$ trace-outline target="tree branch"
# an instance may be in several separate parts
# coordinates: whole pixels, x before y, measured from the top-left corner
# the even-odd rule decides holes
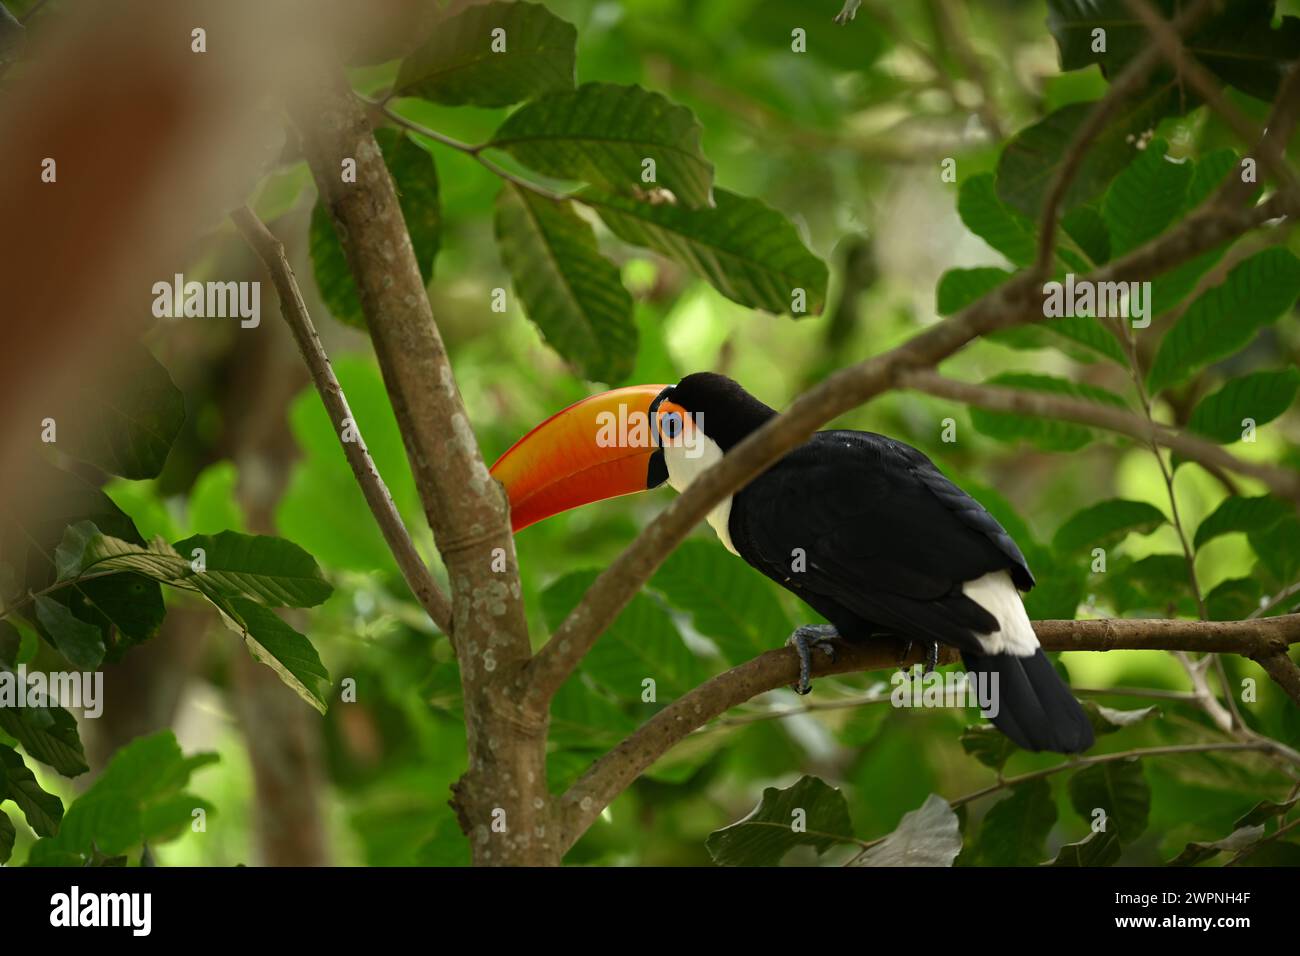
[[[1219,445],[1193,435],[1149,421],[1121,408],[1025,389],[970,384],[947,378],[930,369],[916,369],[902,372],[898,378],[899,386],[980,408],[1065,421],[1101,428],[1147,442],[1155,442],[1198,462],[1222,468],[1260,481],[1274,494],[1300,503],[1300,472],[1238,458]]]
[[[1056,171],[1043,203],[1039,227],[1039,248],[1034,270],[1040,276],[1049,276],[1056,243],[1056,233],[1066,195],[1084,161],[1090,146],[1125,100],[1138,90],[1162,58],[1161,48],[1154,44],[1135,56],[1111,82],[1106,94],[1096,104],[1075,134],[1065,152],[1063,161]],[[1172,28],[1179,34],[1188,29],[1210,10],[1213,0],[1200,0],[1178,17]]]
[[[310,316],[282,244],[246,205],[232,212],[231,217],[239,231],[270,272],[280,300],[282,314],[291,331],[340,440],[344,454],[389,548],[412,593],[442,632],[451,634],[451,608],[448,600],[431,576],[427,566],[417,551],[391,496],[368,450]],[[356,438],[352,441],[342,437],[350,422]]]
[[[713,506],[794,447],[807,440],[819,426],[895,386],[902,371],[933,366],[988,332],[1043,319],[1042,290],[1030,273],[1021,273],[957,314],[934,325],[894,349],[837,372],[795,400],[786,411],[755,431],[697,479],[645,528],[632,544],[600,575],[528,667],[530,680],[526,691],[532,706],[544,706],[576,667],[598,637],[665,558]],[[1289,196],[1279,193],[1255,207],[1223,208],[1212,199],[1171,231],[1085,277],[1090,282],[1150,279],[1266,222],[1285,216],[1296,208]]]
[[[597,760],[561,799],[562,847],[570,848],[611,800],[681,739],[712,719],[759,694],[794,683],[798,676],[798,657],[790,647],[770,651],[718,675],[666,706],[616,747]],[[1107,620],[1039,621],[1032,624],[1043,648],[1055,651],[1104,651],[1118,649],[1175,650],[1234,653],[1255,658],[1283,655],[1291,644],[1300,642],[1300,614],[1253,621],[1209,622],[1182,620]],[[923,653],[919,648],[900,660],[897,645],[889,641],[853,643],[838,640],[834,662],[819,654],[813,655],[813,676],[889,668],[922,661]],[[956,661],[956,652],[945,647],[941,663]],[[1251,743],[1249,749],[1269,749],[1265,743]]]

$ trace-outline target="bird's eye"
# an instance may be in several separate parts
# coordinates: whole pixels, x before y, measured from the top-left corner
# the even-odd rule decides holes
[[[664,437],[668,439],[676,439],[682,432],[683,424],[681,415],[677,412],[669,412],[662,417],[661,422],[661,426]]]

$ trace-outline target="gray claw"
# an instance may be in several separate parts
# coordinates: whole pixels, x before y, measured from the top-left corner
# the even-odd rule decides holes
[[[825,652],[833,664],[836,659],[836,653],[832,641],[840,636],[832,625],[806,625],[796,629],[785,643],[794,647],[798,653],[800,664],[799,682],[791,687],[799,694],[805,695],[811,692],[810,670],[811,666],[811,653],[810,648],[815,647]]]

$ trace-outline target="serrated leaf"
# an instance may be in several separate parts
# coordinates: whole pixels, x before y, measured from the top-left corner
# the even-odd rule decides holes
[[[637,338],[632,300],[621,281],[618,269],[600,254],[592,228],[566,205],[505,183],[498,197],[495,218],[497,244],[529,318],[535,323],[549,344],[589,379],[615,384],[628,376],[634,365]]]
[[[1227,838],[1211,842],[1189,842],[1178,856],[1169,862],[1168,866],[1192,866],[1213,858],[1222,852],[1238,852],[1256,843],[1264,836],[1265,826],[1258,825],[1236,828]]]
[[[1222,581],[1204,596],[1208,618],[1213,621],[1234,621],[1243,620],[1259,608],[1263,592],[1262,584],[1254,578],[1235,578]]]
[[[1077,132],[1095,107],[1095,103],[1070,103],[1016,134],[1005,146],[999,159],[996,175],[996,194],[1003,204],[1025,216],[1035,218]],[[1094,140],[1065,194],[1063,208],[1066,212],[1102,194],[1112,179],[1136,157],[1138,137],[1157,124],[1160,119],[1176,111],[1180,103],[1178,92],[1171,82],[1148,90],[1141,95],[1127,100],[1114,113],[1109,123]]]
[[[381,128],[374,132],[398,195],[399,203],[422,278],[426,284],[431,280],[441,241],[441,214],[438,178],[432,155],[413,141],[404,132]],[[346,256],[325,204],[318,199],[313,209],[309,231],[309,250],[318,289],[331,314],[340,321],[358,328],[365,328],[365,317]]]
[[[235,629],[241,632],[254,659],[274,670],[286,685],[322,714],[326,713],[331,686],[329,676],[310,640],[292,627],[273,611],[244,597],[230,597],[227,606],[235,612]],[[232,616],[223,611],[229,624]]]
[[[880,867],[915,866],[920,867],[951,867],[962,846],[959,817],[944,799],[931,793],[919,809],[904,814],[897,828],[880,843],[870,848],[859,858],[853,862],[853,866]]]
[[[977,267],[966,269],[950,269],[942,275],[936,288],[936,311],[941,317],[955,314],[1011,279],[1012,273],[996,267]]]
[[[1184,49],[1220,79],[1257,98],[1271,101],[1287,68],[1300,56],[1300,20],[1290,16],[1282,18],[1277,30],[1272,25],[1274,4],[1247,0],[1228,0],[1203,17],[1183,42]],[[1098,62],[1109,79],[1152,43],[1150,33],[1125,0],[1049,0],[1048,26],[1059,47],[1062,70],[1076,70]],[[1157,0],[1154,7],[1168,21],[1183,7],[1172,0]],[[1105,50],[1093,50],[1092,30],[1098,27],[1105,28]],[[1162,61],[1153,75],[1156,83],[1172,75]]]
[[[73,777],[88,771],[88,767],[75,718],[63,708],[54,706],[22,707],[0,706],[0,730],[18,742],[30,757],[46,764],[65,776]],[[0,673],[15,674],[8,668],[0,664]],[[7,679],[16,681],[16,675]]]
[[[540,94],[573,88],[576,53],[576,29],[541,5],[527,2],[495,2],[470,6],[436,24],[427,40],[402,62],[394,89],[398,94],[416,96],[446,105],[506,106]]]
[[[1090,833],[1084,840],[1062,846],[1054,859],[1041,865],[1075,867],[1092,867],[1111,866],[1120,859],[1122,849],[1118,836],[1112,831]]]
[[[1260,371],[1231,380],[1220,389],[1202,399],[1193,410],[1187,424],[1187,429],[1224,444],[1231,444],[1242,439],[1248,421],[1258,427],[1274,420],[1290,407],[1300,386],[1300,371],[1293,367],[1274,371]]]
[[[1053,545],[1058,551],[1073,552],[1099,547],[1108,549],[1122,540],[1130,533],[1149,534],[1165,523],[1167,519],[1162,511],[1146,502],[1122,499],[1110,499],[1087,507],[1075,513],[1059,528],[1053,540]]]
[[[679,263],[709,282],[725,297],[746,306],[771,312],[794,314],[796,290],[804,291],[804,314],[818,314],[824,306],[828,273],[825,264],[805,247],[793,225],[783,215],[758,200],[739,196],[720,188],[715,190],[715,208],[690,209],[675,204],[642,202],[586,190],[580,200],[595,210],[613,233],[626,242],[651,249]]]
[[[981,823],[976,853],[981,866],[1030,866],[1042,860],[1044,841],[1057,820],[1057,810],[1049,783],[1041,778],[1013,786],[1008,795],[999,800],[991,807]]]
[[[326,600],[333,591],[313,557],[297,545],[281,538],[224,531],[216,535],[195,535],[175,543],[174,548],[180,557],[166,559],[169,569],[176,570],[178,560],[185,569],[185,582],[206,592],[213,591],[227,597],[244,597],[271,607],[312,607]],[[191,564],[198,549],[203,550],[204,570],[196,571]]]
[[[1123,844],[1130,843],[1137,839],[1147,827],[1149,817],[1151,797],[1150,790],[1144,776],[1141,760],[1136,756],[1092,765],[1076,772],[1070,778],[1068,788],[1072,806],[1083,819],[1091,824],[1094,819],[1094,811],[1100,809],[1105,812],[1107,832],[1113,830]]]
[[[998,197],[993,174],[983,173],[967,178],[960,186],[958,197],[958,214],[967,228],[1015,265],[1026,266],[1034,262],[1037,255],[1037,239],[1035,224],[1017,212],[1004,205]]]
[[[671,618],[655,601],[645,595],[637,595],[624,609],[584,660],[581,671],[605,687],[619,700],[640,703],[647,679],[654,680],[657,704],[679,697],[702,682],[706,675],[699,658],[687,647]],[[542,593],[542,606],[548,625],[553,629],[561,623],[596,576],[596,572],[580,571],[561,577]]]
[[[1208,542],[1221,535],[1237,532],[1258,532],[1267,530],[1292,512],[1292,507],[1281,500],[1264,495],[1256,497],[1245,497],[1231,496],[1222,501],[1217,508],[1198,525],[1194,538],[1194,547],[1198,550]]]
[[[959,741],[964,751],[984,765],[1000,772],[1008,759],[1018,748],[1011,739],[988,723],[966,726],[960,736]]]
[[[1148,388],[1153,394],[1185,381],[1201,367],[1230,355],[1248,343],[1260,328],[1273,322],[1289,311],[1300,292],[1300,261],[1287,249],[1271,248],[1257,253],[1235,266],[1221,284],[1209,289],[1194,301],[1164,337],[1148,374]]]
[[[1283,817],[1300,802],[1300,795],[1282,802],[1277,802],[1269,800],[1262,800],[1233,824],[1234,831],[1244,828],[1257,826],[1279,817]]]
[[[34,599],[35,614],[43,633],[70,664],[79,670],[90,671],[97,670],[104,658],[105,646],[100,629],[75,617],[68,607],[42,594]]]
[[[972,425],[982,434],[1004,441],[1028,440],[1045,451],[1074,451],[1090,443],[1095,436],[1094,431],[1086,426],[1028,415],[1016,414],[970,407]],[[1123,399],[1102,389],[1051,376],[1025,373],[1003,373],[985,381],[986,385],[1010,387],[1056,394],[1118,407],[1126,407]]]
[[[789,788],[765,788],[760,802],[748,816],[734,824],[711,833],[706,840],[706,848],[716,864],[724,866],[775,866],[795,846],[812,846],[819,855],[838,843],[852,841],[852,829],[846,801],[840,791],[815,777],[805,776]]]
[[[40,836],[50,836],[57,833],[64,811],[61,800],[56,796],[45,791],[39,784],[31,770],[26,766],[21,755],[10,747],[0,744],[0,803],[9,798],[22,811],[30,827]]]
[[[697,631],[714,641],[730,663],[737,664],[782,644],[793,628],[790,620],[766,580],[712,542],[693,539],[684,542],[668,557],[650,582],[650,587],[662,593],[672,606],[691,615],[693,625]]]
[[[1121,710],[1107,707],[1089,699],[1081,704],[1097,736],[1113,733],[1152,718],[1161,714],[1159,707],[1154,705],[1144,708],[1129,710]]]
[[[530,102],[510,115],[492,137],[489,145],[507,151],[526,166],[549,176],[601,185],[616,193],[635,194],[658,187],[670,190],[680,204],[690,207],[707,206],[711,200],[713,168],[700,149],[701,126],[691,111],[641,87],[589,82],[572,91],[553,93]],[[655,161],[655,180],[643,181],[644,163],[647,159]]]
[[[1156,139],[1146,147],[1114,180],[1106,191],[1101,210],[1109,232],[1111,250],[1114,255],[1122,255],[1153,239],[1174,221],[1182,210],[1193,171],[1192,163],[1171,161],[1167,157],[1167,143]]]

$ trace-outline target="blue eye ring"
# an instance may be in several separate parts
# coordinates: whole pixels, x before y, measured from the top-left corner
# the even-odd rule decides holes
[[[661,419],[661,430],[665,438],[670,439],[674,439],[680,436],[683,430],[683,423],[681,414],[675,411],[671,411],[663,415]]]

